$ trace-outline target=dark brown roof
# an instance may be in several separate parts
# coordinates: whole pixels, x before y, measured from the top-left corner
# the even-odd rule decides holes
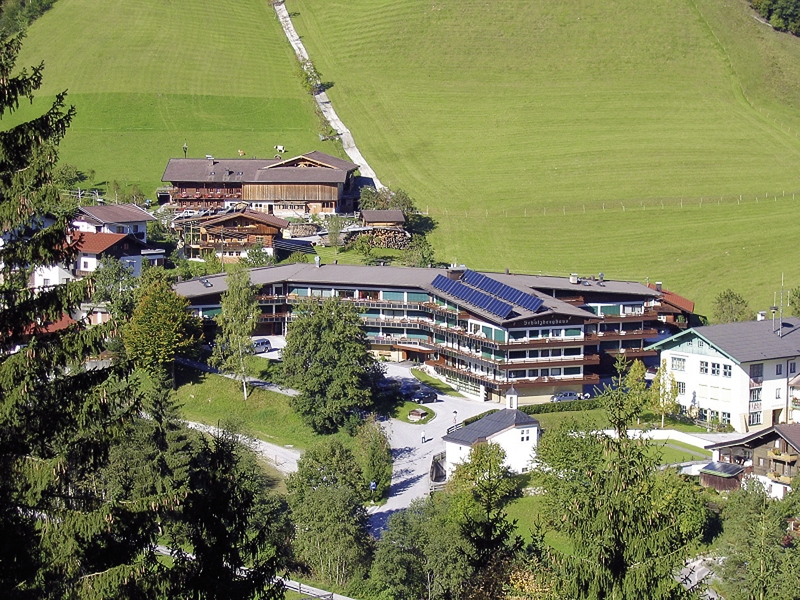
[[[758,431],[750,433],[740,438],[711,445],[705,447],[708,449],[717,449],[730,447],[748,443],[759,438],[764,437],[772,433],[776,433],[794,447],[800,453],[800,423],[793,424],[780,424]]]
[[[79,232],[75,234],[79,236],[78,247],[81,252],[91,254],[96,254],[101,253],[110,248],[127,237],[127,234],[101,233],[95,233]]]
[[[121,204],[117,205],[87,206],[79,207],[79,214],[75,220],[94,220],[96,224],[119,223],[129,223],[147,221],[154,221],[157,219],[146,211],[133,204]]]
[[[405,218],[403,212],[400,210],[361,210],[361,217],[365,223],[405,223]]]
[[[300,156],[284,159],[170,159],[161,181],[177,183],[185,182],[246,183],[275,183],[298,182],[319,183],[321,178],[327,177],[331,183],[345,182],[347,173],[357,169],[357,165],[317,151],[313,151]],[[288,166],[302,157],[320,165],[319,167],[300,167]],[[305,171],[318,172],[311,175]],[[263,174],[269,170],[272,174]]]
[[[217,225],[221,224],[233,218],[242,217],[281,229],[289,227],[289,222],[276,216],[248,209],[243,211],[239,211],[223,215],[205,222],[201,226],[205,227]]]
[[[472,446],[477,443],[486,441],[493,436],[511,428],[522,427],[538,427],[539,423],[536,419],[516,409],[503,409],[490,414],[443,437],[444,441],[463,445]]]
[[[324,167],[273,167],[271,168],[263,168],[256,173],[253,183],[313,183],[334,184],[345,183],[347,176],[347,171]]]

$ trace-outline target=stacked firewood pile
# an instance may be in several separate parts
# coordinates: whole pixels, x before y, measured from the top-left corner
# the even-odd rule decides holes
[[[303,237],[316,235],[320,228],[317,224],[311,223],[289,223],[289,230],[292,238],[299,237]]]
[[[375,229],[369,234],[361,234],[364,235],[372,235],[372,247],[392,249],[403,250],[408,248],[412,236],[407,232],[403,230],[393,229]]]

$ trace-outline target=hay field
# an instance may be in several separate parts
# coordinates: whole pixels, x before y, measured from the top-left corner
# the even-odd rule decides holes
[[[162,0],[60,0],[30,28],[18,66],[31,65],[45,60],[44,84],[34,108],[24,108],[18,118],[28,117],[60,90],[69,89],[68,102],[76,106],[78,114],[62,146],[61,158],[85,171],[95,169],[98,182],[116,180],[122,185],[137,183],[149,197],[158,185],[168,158],[183,156],[182,146],[186,140],[189,156],[234,157],[241,148],[249,156],[272,157],[278,143],[297,153],[318,149],[340,154],[333,143],[320,144],[312,99],[302,88],[295,72],[296,60],[270,5],[262,0],[220,0],[213,2],[166,2]]]
[[[442,260],[465,262],[472,267],[562,274],[603,272],[610,277],[662,280],[667,287],[698,301],[700,311],[710,312],[713,295],[728,285],[746,295],[754,309],[768,306],[784,272],[789,285],[800,285],[800,263],[790,229],[800,214],[800,39],[775,32],[754,20],[743,0],[656,0],[644,4],[630,0],[545,2],[541,0],[405,0],[287,0],[288,7],[318,69],[335,85],[328,92],[366,157],[385,183],[407,189],[440,225],[432,238]]]

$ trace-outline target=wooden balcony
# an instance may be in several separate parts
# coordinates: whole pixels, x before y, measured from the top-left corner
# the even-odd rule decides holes
[[[522,378],[510,380],[490,377],[473,373],[447,364],[443,359],[425,361],[427,365],[431,366],[439,371],[449,374],[456,378],[460,378],[494,389],[502,391],[511,387],[551,387],[561,385],[584,385],[599,384],[600,380],[599,376],[595,374],[584,374],[580,376],[543,377],[533,378]]]
[[[517,350],[532,349],[554,347],[580,346],[587,345],[594,345],[598,343],[599,339],[598,335],[593,333],[586,333],[582,337],[570,338],[540,338],[534,339],[512,340],[506,343],[499,343],[499,349],[504,350]]]
[[[280,322],[285,322],[292,314],[288,312],[280,312],[278,313],[263,313],[258,316],[257,320],[259,323]]]
[[[766,475],[770,480],[780,483],[785,484],[791,484],[792,478],[791,476],[781,475],[773,471],[769,471]]]
[[[609,341],[631,339],[644,339],[656,337],[658,334],[658,330],[654,328],[645,328],[643,329],[625,331],[602,331],[598,333],[600,341]]]
[[[641,358],[658,356],[658,350],[648,350],[641,348],[614,348],[612,349],[604,349],[600,351],[610,355],[622,354],[634,358]]]
[[[586,354],[581,357],[564,356],[560,357],[547,357],[516,362],[508,362],[501,364],[498,368],[504,370],[509,370],[535,368],[562,367],[588,365],[598,365],[601,357],[597,354]]]
[[[797,453],[777,451],[777,453],[774,449],[767,452],[768,457],[774,460],[786,463],[792,463],[797,461],[798,457]]]
[[[656,320],[658,319],[658,311],[651,308],[648,308],[641,312],[632,313],[617,315],[604,315],[601,320],[606,323],[613,323],[634,321],[641,320],[645,321]]]

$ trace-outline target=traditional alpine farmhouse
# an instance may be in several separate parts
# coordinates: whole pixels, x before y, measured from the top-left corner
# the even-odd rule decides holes
[[[212,251],[224,262],[236,262],[247,255],[248,251],[256,245],[272,257],[276,245],[276,241],[282,239],[283,231],[288,228],[289,222],[273,215],[243,207],[212,215],[186,218],[175,220],[172,225],[183,241],[183,250],[186,258],[199,258]]]
[[[692,328],[650,346],[649,350],[658,350],[678,385],[678,399],[684,411],[702,422],[730,425],[737,431],[744,433],[782,423],[800,422],[800,379],[798,371],[800,360],[800,318],[790,317],[774,321],[769,319]]]
[[[284,217],[301,217],[308,214],[352,212],[358,193],[354,183],[354,175],[358,165],[314,150],[292,158],[254,159],[217,159],[211,156],[204,159],[173,158],[169,161],[161,181],[171,183],[170,203],[179,210],[220,210],[245,202],[251,210]]]
[[[252,283],[257,287],[262,311],[258,334],[283,334],[292,317],[292,308],[302,302],[335,296],[357,307],[374,352],[387,360],[417,360],[463,393],[476,398],[500,402],[509,388],[518,390],[520,403],[546,402],[557,391],[592,393],[604,374],[610,373],[617,355],[655,361],[658,351],[644,349],[666,326],[660,314],[661,293],[638,283],[594,278],[533,276],[504,273],[478,273],[461,266],[447,269],[298,263],[250,270]],[[220,294],[227,289],[225,274],[178,283],[175,291],[189,299],[191,312],[209,319],[220,312]]]

